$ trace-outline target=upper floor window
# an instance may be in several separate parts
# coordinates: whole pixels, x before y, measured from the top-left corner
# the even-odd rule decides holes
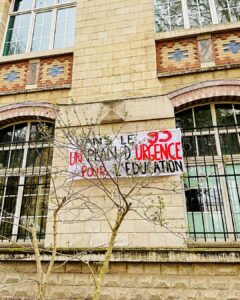
[[[75,1],[69,0],[35,0],[31,1],[27,0],[15,0],[12,5],[9,20],[3,52],[3,55],[11,55],[36,51],[40,51],[73,46],[75,34]]]
[[[214,24],[239,21],[240,19],[240,2],[237,0],[155,0],[155,16],[156,32],[169,31],[182,28],[186,28],[199,27],[210,24]]]
[[[7,240],[15,242],[19,240],[24,240],[28,238],[28,231],[25,229],[32,223],[36,223],[36,229],[39,240],[44,238],[45,234],[48,206],[48,202],[50,183],[50,168],[52,161],[53,147],[51,142],[54,132],[54,124],[49,122],[35,122],[29,122],[19,123],[0,129],[0,240]]]

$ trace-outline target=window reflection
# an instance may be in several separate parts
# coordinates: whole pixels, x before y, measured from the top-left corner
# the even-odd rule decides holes
[[[4,49],[4,54],[2,55],[10,55],[23,53],[26,51],[28,35],[29,33],[29,26],[31,14],[20,14],[22,15],[12,16],[10,18],[6,38]]]
[[[195,116],[196,127],[205,127],[212,126],[212,117],[209,104],[206,106],[202,106],[194,108],[194,112]]]
[[[192,27],[197,27],[209,24],[212,22],[211,14],[210,10],[209,1],[207,0],[188,0],[187,5],[188,3],[188,10],[190,25]]]
[[[221,105],[216,105],[216,110],[217,124],[220,125],[230,125],[235,123],[233,110],[233,106],[229,104],[219,104]]]
[[[32,46],[31,50],[34,51],[38,51],[45,50],[49,49],[49,45],[51,29],[52,17],[52,12],[43,12],[45,13],[40,13],[36,14],[34,30],[33,35]]]
[[[156,32],[169,31],[185,27],[187,28],[192,27],[199,27],[204,26],[209,24],[213,24],[229,22],[235,22],[240,20],[240,4],[238,0],[181,0],[177,1],[163,0],[155,0],[155,16]],[[215,13],[216,10],[217,16]]]

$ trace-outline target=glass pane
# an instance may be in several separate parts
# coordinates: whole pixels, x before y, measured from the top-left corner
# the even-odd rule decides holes
[[[2,144],[6,144],[12,141],[13,130],[13,126],[9,127],[8,127],[0,130],[0,145]]]
[[[224,134],[220,134],[220,143],[223,156],[224,155],[236,154],[240,154],[240,149],[238,137],[236,133],[228,133]]]
[[[9,155],[9,151],[0,151],[0,169],[6,168],[8,167]]]
[[[36,8],[50,6],[55,4],[55,0],[36,0],[36,4],[35,6]]]
[[[238,2],[238,7],[235,7],[231,9],[231,21],[234,22],[239,21],[240,19],[240,5]]]
[[[15,212],[16,202],[19,184],[19,177],[15,176],[13,177],[8,177],[7,182],[6,194],[5,195],[3,211],[4,209],[4,215],[9,218],[9,214],[14,214]]]
[[[228,1],[226,0],[215,0],[217,13],[218,15],[218,19],[219,23],[229,22],[231,21],[230,12],[228,8]]]
[[[193,120],[192,109],[190,109],[185,111],[177,113],[176,114],[176,127],[178,128],[185,129],[194,128],[194,124]]]
[[[233,218],[235,233],[236,231],[239,238],[240,234],[240,185],[240,167],[239,163],[234,165],[229,165],[225,166],[225,170],[227,175],[227,180],[228,190],[233,214]]]
[[[24,142],[25,142],[26,138],[27,127],[27,123],[23,124],[21,124],[15,125],[14,131],[13,142],[19,143]]]
[[[27,216],[32,215],[30,216],[35,216],[36,207],[37,203],[37,195],[33,196],[27,196],[23,197],[22,202],[21,212],[21,216]]]
[[[36,223],[37,233],[39,234],[39,238],[44,238],[45,233],[46,221],[46,217],[48,208],[47,201],[48,203],[49,183],[50,178],[45,176],[37,177],[39,176],[33,176],[29,177],[26,177],[24,186],[23,199],[21,211],[21,219],[20,221],[23,227],[27,226],[31,223]],[[25,229],[21,228],[18,235],[19,238],[27,238],[27,233]]]
[[[9,22],[8,29],[5,42],[4,51],[3,55],[9,55],[23,53],[26,51],[27,42],[29,31],[30,18],[31,14],[23,14],[15,16],[11,16]]]
[[[183,138],[183,147],[184,157],[188,157],[195,156],[197,155],[196,150],[196,142],[195,137],[191,136],[186,136],[184,137]]]
[[[186,194],[189,227],[190,237],[199,238],[224,238],[224,232],[227,232],[226,220],[225,215],[223,202],[218,175],[217,166],[199,166],[197,167],[192,167],[188,168],[188,178],[185,179],[185,186],[187,187]]]
[[[183,28],[184,26],[183,20],[182,7],[181,1],[172,2],[171,0],[169,9],[170,13],[170,16],[171,30],[176,29]]]
[[[168,4],[163,4],[159,5],[155,5],[155,20],[156,32],[170,31],[171,30],[170,21],[170,17],[168,13],[169,9],[169,8]]]
[[[55,35],[54,48],[58,48],[69,47],[73,46],[74,42],[75,32],[75,17],[76,11],[75,6],[74,8],[70,8],[62,9],[58,10],[57,15],[56,28]]]
[[[240,105],[235,104],[234,107],[235,114],[236,116],[236,120],[237,124],[240,124]]]
[[[51,148],[37,148],[33,149],[29,149],[27,159],[27,167],[37,167],[50,165],[52,160],[52,155],[53,149]]]
[[[11,217],[3,217],[1,218],[0,229],[0,239],[2,240],[6,239],[10,239],[12,236],[12,231],[14,219]]]
[[[24,150],[15,150],[11,151],[11,152],[9,168],[20,168],[22,167],[23,157]]]
[[[212,126],[212,119],[210,107],[208,104],[207,106],[203,106],[194,108],[195,117],[196,127],[205,127]]]
[[[216,0],[217,10],[218,10],[219,22],[225,22],[238,21],[240,18],[240,8],[239,1],[237,0]]]
[[[214,135],[203,135],[197,137],[198,146],[199,156],[212,156],[217,155],[216,144]]]
[[[48,50],[49,48],[49,44],[51,29],[52,16],[52,12],[43,12],[45,13],[40,13],[36,14],[35,24],[34,26],[33,39],[32,44],[31,51],[35,51]]]
[[[25,217],[27,216],[22,216],[20,220],[20,223],[21,227],[19,227],[18,235],[18,239],[29,239],[28,231],[24,228],[27,228],[29,225],[34,223],[36,227],[37,238],[40,240],[40,239],[44,239],[45,236],[46,224],[47,217],[46,216],[40,217],[35,217],[31,216]]]
[[[32,123],[31,126],[30,137],[30,141],[39,141],[37,142],[46,141],[52,141],[54,134],[54,124],[50,123]]]
[[[211,13],[210,12],[209,1],[207,0],[188,0],[188,9],[190,24],[191,27],[196,27],[212,23]]]
[[[14,8],[13,10],[14,12],[19,11],[30,9],[32,8],[33,1],[27,0],[15,0]]]
[[[218,125],[230,125],[235,124],[233,109],[233,106],[230,104],[218,104],[220,105],[215,105],[216,110],[217,124]]]
[[[0,177],[0,196],[1,198],[4,194],[5,181],[5,177]],[[0,206],[1,208],[1,204]]]
[[[49,177],[43,176],[40,177],[36,176],[30,176],[32,177],[27,177],[25,178],[24,191],[24,196],[37,195],[42,195],[47,194],[49,193],[49,189],[50,181]]]

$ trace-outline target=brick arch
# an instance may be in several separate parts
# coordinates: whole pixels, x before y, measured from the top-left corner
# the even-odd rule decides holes
[[[176,110],[199,103],[202,103],[208,101],[213,101],[217,98],[221,101],[224,96],[224,100],[235,102],[240,100],[240,80],[217,80],[215,81],[211,81],[203,82],[183,88],[168,94],[168,96],[173,106]]]
[[[3,125],[15,122],[17,121],[26,120],[30,118],[33,119],[41,119],[50,120],[54,121],[56,117],[56,109],[53,105],[46,103],[24,102],[25,103],[20,103],[12,104],[0,107],[0,125]]]

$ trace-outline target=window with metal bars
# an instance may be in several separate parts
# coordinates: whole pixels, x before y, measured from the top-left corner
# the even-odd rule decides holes
[[[169,31],[182,28],[186,28],[201,27],[210,24],[214,24],[230,22],[235,22],[240,20],[240,4],[238,0],[155,0],[154,4],[155,8],[155,23],[157,32],[165,31]]]
[[[187,175],[184,180],[185,184],[185,192],[189,233],[190,238],[197,240],[234,241],[239,240],[240,236],[240,104],[213,104],[195,107],[176,113],[176,125],[182,129],[184,154],[187,171]]]
[[[50,185],[50,168],[52,161],[53,148],[52,145],[52,139],[54,132],[54,124],[49,122],[44,122],[28,121],[30,122],[19,123],[0,129],[0,240],[4,241],[6,240],[13,241],[24,240],[28,239],[28,231],[25,229],[32,223],[36,224],[37,235],[40,240],[45,238],[45,232],[48,204],[48,200]]]
[[[29,52],[55,49],[59,48],[72,47],[74,43],[75,33],[75,19],[76,1],[70,0],[35,0],[31,1],[27,0],[14,0],[12,3],[3,51],[3,55],[11,55]]]

